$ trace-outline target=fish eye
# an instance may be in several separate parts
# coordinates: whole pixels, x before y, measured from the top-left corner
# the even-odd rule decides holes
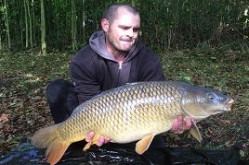
[[[207,93],[207,97],[209,100],[213,100],[215,97],[216,96],[212,93]]]

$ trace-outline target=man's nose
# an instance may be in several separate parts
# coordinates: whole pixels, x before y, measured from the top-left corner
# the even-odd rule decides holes
[[[131,28],[127,31],[127,35],[130,37],[133,37],[134,36],[134,32],[132,28]]]

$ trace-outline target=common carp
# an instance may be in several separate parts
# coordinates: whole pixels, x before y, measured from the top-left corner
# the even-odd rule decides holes
[[[61,123],[46,127],[39,130],[35,133],[31,140],[33,145],[40,148],[47,148],[46,153],[47,161],[52,165],[59,161],[71,143],[84,140],[88,132],[96,132],[92,141],[86,144],[84,150],[89,149],[91,145],[96,144],[99,136],[103,135],[115,143],[127,143],[138,140],[135,150],[138,154],[143,154],[149,147],[155,135],[165,132],[171,129],[173,124],[173,120],[180,116],[187,117],[191,117],[193,122],[193,127],[190,131],[195,138],[200,141],[202,139],[195,121],[199,121],[209,116],[231,110],[231,107],[234,101],[230,96],[221,94],[221,92],[192,85],[184,82],[164,81],[156,82],[144,82],[132,83],[116,88],[105,91],[89,100],[76,107],[71,115],[68,119]]]

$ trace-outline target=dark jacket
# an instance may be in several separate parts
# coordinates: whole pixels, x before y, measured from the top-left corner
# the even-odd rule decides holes
[[[89,44],[79,51],[77,53],[70,63],[70,70],[71,78],[75,87],[75,89],[78,94],[78,99],[80,103],[81,103],[89,99],[105,90],[109,89],[123,85],[127,83],[143,81],[160,81],[165,79],[163,73],[161,65],[159,60],[149,49],[145,48],[143,44],[138,40],[134,45],[123,61],[122,65],[115,60],[108,52],[105,43],[105,37],[103,31],[98,31],[93,34],[90,39]]]

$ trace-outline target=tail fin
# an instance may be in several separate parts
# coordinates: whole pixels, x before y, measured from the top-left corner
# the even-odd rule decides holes
[[[66,141],[61,138],[58,128],[59,125],[53,125],[39,130],[35,133],[31,140],[32,144],[39,148],[47,148],[46,153],[47,162],[51,163],[49,164],[52,165],[53,165],[59,161],[62,157],[66,150],[69,146],[72,143]]]

